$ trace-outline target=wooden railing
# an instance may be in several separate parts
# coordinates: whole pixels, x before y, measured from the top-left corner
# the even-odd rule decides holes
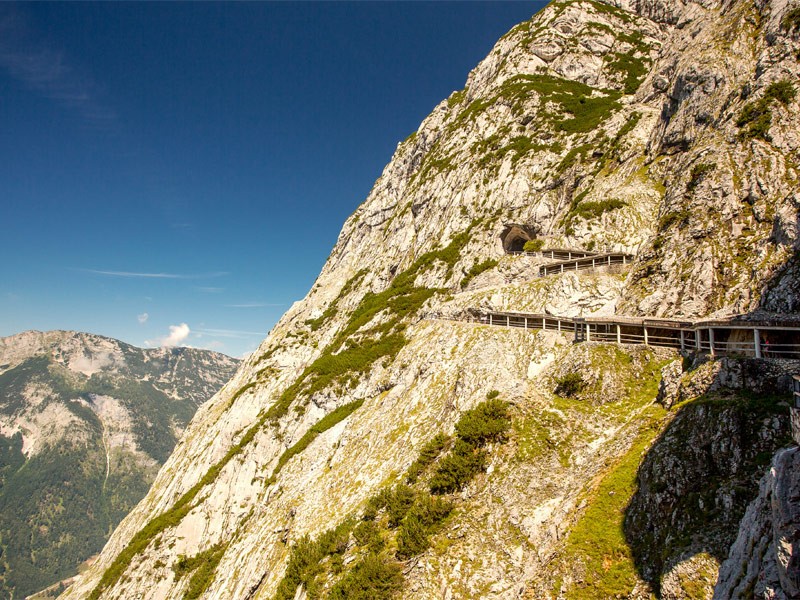
[[[623,253],[605,253],[569,260],[563,260],[543,265],[539,267],[539,276],[545,276],[560,273],[575,271],[595,270],[599,268],[608,267],[615,265],[627,265],[633,260],[634,256]]]
[[[598,253],[583,250],[571,249],[554,248],[534,252],[528,251],[507,251],[506,253],[510,255],[540,256],[544,258],[549,258],[553,260],[569,260],[588,257],[597,255]]]
[[[572,333],[574,342],[594,341],[676,348],[685,352],[693,351],[718,355],[730,355],[751,356],[757,358],[800,359],[800,321],[748,322],[734,319],[709,321],[616,316],[604,317],[567,317],[537,313],[471,310],[467,315],[456,319],[488,325],[515,328],[558,331],[564,333]],[[749,331],[752,341],[723,339],[725,335],[729,336],[735,331]],[[770,341],[770,336],[784,337],[784,341]]]

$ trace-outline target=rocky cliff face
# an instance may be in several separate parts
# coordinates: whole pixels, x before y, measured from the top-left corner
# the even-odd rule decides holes
[[[686,459],[701,473],[704,455],[681,456],[669,442],[653,446],[685,404],[668,411],[654,404],[662,367],[675,356],[650,350],[589,344],[575,347],[558,332],[526,333],[428,317],[458,317],[474,306],[573,315],[607,313],[699,316],[718,312],[795,311],[793,258],[797,242],[796,151],[797,11],[784,2],[716,1],[691,2],[563,0],[511,30],[471,74],[464,89],[453,93],[398,148],[365,202],[346,222],[328,261],[306,298],[295,304],[216,398],[202,407],[146,497],[114,533],[97,563],[66,593],[65,598],[253,598],[354,597],[363,581],[382,582],[384,598],[394,589],[407,598],[579,598],[646,597],[651,591],[679,589],[674,597],[708,597],[713,589],[720,557],[704,558],[702,544],[677,544],[668,561],[643,564],[648,555],[625,537],[623,526],[646,527],[626,507],[649,478],[644,454],[661,447],[675,470]],[[631,270],[535,278],[535,259],[503,255],[533,236],[549,245],[637,253]],[[763,452],[773,452],[786,438],[780,398],[767,403]],[[736,507],[757,495],[756,476],[735,473],[743,458],[732,457],[719,486],[742,481]],[[489,423],[505,435],[467,440],[464,433],[486,412],[485,401],[503,403]],[[722,426],[700,407],[687,424],[674,426],[690,435]],[[721,554],[735,524],[712,517],[708,536]],[[685,401],[711,402],[711,386],[698,383]],[[661,585],[680,561],[683,586]],[[445,475],[459,483],[443,492]]]
[[[101,549],[111,530],[144,495],[198,406],[212,396],[235,371],[239,361],[214,352],[183,348],[142,350],[112,339],[89,334],[59,331],[42,333],[32,331],[0,339],[0,557],[0,596],[17,599],[77,572],[78,565]]]

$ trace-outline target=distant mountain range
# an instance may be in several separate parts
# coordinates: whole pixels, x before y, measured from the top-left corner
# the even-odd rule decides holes
[[[68,331],[28,332],[0,339],[0,597],[20,598],[76,573],[78,565],[100,550],[116,525],[142,497],[198,407],[220,389],[234,373],[240,361],[219,353],[191,348],[142,349],[99,335]]]

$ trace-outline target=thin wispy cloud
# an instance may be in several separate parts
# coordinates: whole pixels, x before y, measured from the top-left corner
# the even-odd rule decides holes
[[[77,65],[70,60],[62,50],[56,49],[39,39],[28,27],[23,16],[16,7],[7,5],[0,10],[0,69],[4,70],[12,77],[37,93],[77,112],[88,121],[95,125],[109,126],[115,123],[117,119],[116,112],[99,100],[98,85],[87,75],[82,73]]]
[[[144,324],[148,321],[149,317],[149,313],[145,312],[137,316],[137,319],[140,324]]]
[[[196,274],[182,274],[159,272],[141,272],[123,271],[109,270],[87,269],[81,268],[75,270],[86,273],[97,275],[127,278],[173,279],[181,279],[186,280],[215,278],[224,276],[228,274],[227,272],[215,272]]]
[[[243,309],[251,308],[274,307],[285,306],[285,303],[272,303],[254,302],[249,303],[229,304],[223,306],[227,308],[245,308]]]
[[[266,332],[258,332],[228,329],[202,328],[204,329],[200,329],[194,330],[194,333],[200,336],[205,335],[212,337],[231,338],[240,339],[249,338],[255,336],[264,337]]]

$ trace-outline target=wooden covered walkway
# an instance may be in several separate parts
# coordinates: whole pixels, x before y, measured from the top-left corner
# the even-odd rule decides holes
[[[800,320],[783,319],[765,320],[745,320],[739,317],[713,320],[669,319],[650,317],[630,317],[620,316],[598,317],[565,317],[536,313],[489,311],[473,311],[466,320],[487,325],[539,330],[549,330],[572,334],[575,343],[590,341],[645,345],[676,348],[684,352],[704,352],[712,356],[723,355],[752,356],[756,358],[783,358],[800,359]]]

